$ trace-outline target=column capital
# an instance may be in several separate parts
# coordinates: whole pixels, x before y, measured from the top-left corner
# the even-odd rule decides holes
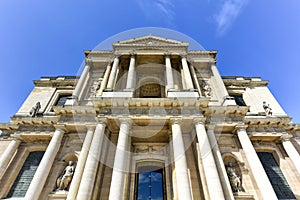
[[[60,131],[64,133],[68,132],[67,131],[66,125],[58,124],[59,125],[54,125],[55,129],[55,131]]]
[[[120,118],[118,119],[121,124],[125,123],[126,124],[131,125],[132,123],[132,122],[131,118],[123,117],[125,118]]]
[[[92,59],[86,58],[85,61],[85,67],[88,66],[90,66],[92,63],[93,62]]]
[[[88,131],[92,131],[95,130],[96,125],[94,124],[87,124],[86,126]]]
[[[97,118],[98,125],[99,123],[103,124],[107,124],[107,118],[103,117],[99,117],[101,118]]]
[[[293,136],[289,134],[284,134],[280,137],[280,141],[283,142],[290,141],[290,140]]]
[[[130,58],[135,58],[137,54],[135,52],[131,52],[130,54]]]
[[[239,132],[240,131],[245,131],[245,133],[248,126],[243,124],[239,124],[241,125],[236,125],[234,130],[232,131],[235,133]]]
[[[193,119],[194,126],[195,125],[200,124],[205,125],[206,119],[205,117],[197,117]]]
[[[13,140],[19,143],[23,142],[25,140],[19,135],[11,135],[10,137],[12,142]]]
[[[164,53],[165,58],[170,58],[171,54],[172,53]]]
[[[183,121],[183,119],[179,117],[171,117],[170,120],[171,125],[176,124],[177,124],[181,125]]]
[[[187,54],[180,54],[180,57],[183,59],[187,59]]]

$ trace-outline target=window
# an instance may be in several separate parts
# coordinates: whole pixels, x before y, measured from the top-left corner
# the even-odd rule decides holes
[[[240,106],[246,106],[246,104],[243,99],[242,95],[229,95],[233,97],[234,97],[236,104]]]
[[[149,166],[145,167],[143,167],[139,168],[139,172],[137,175],[137,200],[147,200],[151,199],[162,200],[167,199],[165,198],[164,185],[164,173],[163,169],[157,169],[157,167]]]
[[[67,100],[69,96],[70,98],[71,95],[70,94],[66,94],[64,95],[60,95],[58,99],[55,104],[55,106],[63,106]]]
[[[282,172],[275,159],[272,154],[273,153],[263,152],[258,152],[257,154],[270,181],[276,194],[278,199],[290,199],[288,200],[296,199],[291,189]]]
[[[34,152],[31,152],[28,156],[18,175],[11,188],[9,192],[7,197],[9,198],[12,197],[24,197],[31,182],[37,169],[42,158],[44,154],[44,152],[42,151],[38,151]]]

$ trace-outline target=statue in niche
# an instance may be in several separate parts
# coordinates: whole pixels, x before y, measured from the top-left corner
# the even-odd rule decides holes
[[[41,107],[40,102],[37,102],[35,106],[33,106],[29,113],[31,117],[36,117],[38,112],[39,111]]]
[[[71,181],[72,181],[73,173],[74,175],[75,167],[73,161],[69,161],[68,167],[67,165],[61,174],[57,179],[56,184],[57,190],[67,190]]]
[[[226,164],[226,171],[229,178],[230,184],[232,188],[233,192],[238,192],[243,191],[242,186],[242,182],[241,177],[238,173],[236,169],[236,166],[233,164],[235,163],[229,162],[227,166]]]
[[[203,80],[200,81],[200,86],[202,90],[203,95],[206,97],[211,97],[211,92],[212,90],[209,85],[207,81]]]
[[[263,101],[263,107],[265,111],[267,117],[268,116],[272,116],[272,110],[269,104],[267,105],[266,101]]]

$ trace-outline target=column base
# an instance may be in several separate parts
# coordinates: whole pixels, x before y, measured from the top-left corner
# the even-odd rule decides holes
[[[67,198],[68,192],[69,191],[60,190],[59,191],[55,191],[55,192],[49,194],[48,196],[49,200],[65,200]]]
[[[234,196],[235,200],[254,200],[254,196],[250,194],[243,192],[237,192],[232,194],[234,194]]]

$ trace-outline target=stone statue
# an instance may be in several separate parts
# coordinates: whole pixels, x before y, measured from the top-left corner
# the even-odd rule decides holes
[[[38,112],[39,111],[41,107],[40,102],[37,102],[35,106],[33,106],[29,113],[31,117],[36,117]]]
[[[201,88],[204,96],[207,97],[211,97],[211,92],[212,90],[208,84],[205,80],[201,80],[200,83]]]
[[[67,190],[72,179],[75,169],[73,161],[69,161],[69,165],[65,167],[65,168],[62,173],[57,179],[56,184],[57,190]]]
[[[232,162],[229,162],[227,166],[226,167],[227,174],[229,178],[229,179],[233,192],[238,192],[242,191],[241,178],[242,177],[237,174],[236,168]]]
[[[272,110],[269,104],[267,106],[266,101],[263,101],[263,107],[267,116],[272,116]]]

